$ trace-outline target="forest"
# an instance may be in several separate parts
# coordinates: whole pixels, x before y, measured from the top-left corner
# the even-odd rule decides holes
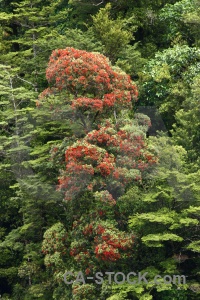
[[[6,300],[200,300],[200,95],[200,0],[17,0],[0,0],[0,255],[0,298]]]

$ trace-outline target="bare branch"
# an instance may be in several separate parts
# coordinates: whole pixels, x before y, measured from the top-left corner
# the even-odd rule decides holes
[[[35,83],[34,85],[33,83],[26,80],[17,75],[16,76],[17,78],[33,86],[34,87],[35,87]]]
[[[102,0],[100,3],[96,4],[93,3],[94,6],[98,6],[104,3],[104,0]]]

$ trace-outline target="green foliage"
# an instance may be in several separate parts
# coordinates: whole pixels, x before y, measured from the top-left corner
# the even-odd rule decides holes
[[[200,108],[199,45],[200,5],[199,0],[160,0],[156,1],[138,0],[104,0],[37,1],[22,0],[18,1],[2,0],[0,4],[0,183],[0,291],[1,299],[21,300],[50,299],[97,299],[194,300],[199,299],[200,290],[199,279],[199,256],[200,248],[199,231],[200,209],[199,153],[200,145]],[[172,139],[160,133],[145,140],[148,150],[158,156],[158,165],[145,173],[142,181],[135,181],[135,171],[121,169],[120,180],[99,180],[100,176],[95,173],[96,187],[104,182],[112,192],[116,192],[116,204],[113,208],[101,200],[110,194],[97,190],[83,190],[70,202],[63,201],[64,192],[58,191],[58,175],[66,170],[65,153],[68,148],[87,134],[69,104],[75,97],[63,91],[40,100],[37,95],[47,87],[45,72],[51,51],[68,47],[106,54],[115,64],[112,71],[119,72],[119,67],[139,83],[139,105],[152,105],[157,107]],[[157,274],[165,275],[184,274],[188,276],[186,285],[166,284],[160,279],[158,286],[151,282],[147,284],[111,284],[105,279],[102,285],[96,285],[88,281],[83,285],[64,285],[63,276],[66,269],[76,273],[81,270],[90,276],[91,271],[138,272],[147,272],[150,280]],[[123,129],[144,137],[148,129],[149,119],[130,110],[123,111],[118,108],[117,114],[110,107],[101,119],[98,115],[92,124],[96,134],[98,121],[111,117],[113,123],[131,120],[132,124],[124,125]],[[123,249],[124,244],[118,242],[134,234],[134,246],[125,253]],[[131,181],[122,189],[115,188],[122,182],[122,173]],[[88,123],[91,113],[79,107]],[[101,260],[111,256],[117,258],[120,252],[121,258],[115,261]],[[115,147],[106,147],[110,155]],[[101,93],[95,83],[96,95]],[[123,154],[120,159],[128,159]]]
[[[171,129],[173,123],[175,123],[175,113],[184,106],[187,99],[191,94],[191,86],[198,73],[199,65],[199,50],[196,48],[191,48],[187,46],[176,45],[172,48],[157,53],[154,59],[149,61],[146,66],[141,77],[141,95],[140,95],[142,103],[149,105],[153,104],[157,106],[162,114],[162,116],[168,129]]]
[[[122,69],[122,70],[131,75],[132,78],[137,79],[138,79],[139,75],[142,70],[144,65],[145,65],[146,61],[141,55],[140,51],[137,49],[139,48],[137,43],[135,43],[134,46],[128,45],[122,49],[118,58],[116,62],[116,65]]]
[[[161,11],[159,16],[161,21],[165,23],[166,29],[166,39],[172,43],[187,43],[192,46],[193,44],[198,45],[199,41],[199,32],[198,27],[200,22],[199,15],[199,0],[183,0],[177,2],[174,4],[167,4]],[[191,33],[192,30],[192,35]]]
[[[167,140],[163,137],[157,138],[152,138],[154,145],[158,147],[158,151],[161,151],[160,164],[154,178],[152,183],[149,185],[150,189],[146,191],[141,199],[145,204],[142,212],[136,213],[130,218],[129,225],[137,235],[139,239],[138,242],[148,246],[151,252],[156,247],[159,256],[158,260],[147,261],[147,263],[158,268],[157,274],[174,274],[182,272],[181,274],[190,274],[191,271],[194,276],[194,271],[188,267],[184,268],[184,263],[180,268],[177,262],[183,263],[185,261],[195,259],[193,254],[187,250],[191,249],[195,252],[199,251],[198,245],[199,241],[194,232],[198,230],[199,224],[199,185],[198,172],[191,175],[184,174],[184,160],[177,159],[178,155],[176,148],[168,143],[167,148],[165,143]],[[167,157],[171,152],[171,159],[162,161],[162,159]],[[156,289],[159,294],[162,290],[160,284]],[[186,293],[183,293],[183,300],[186,296]],[[145,246],[141,246],[141,249],[145,250]],[[166,286],[163,286],[163,291],[166,290]],[[173,290],[173,288],[168,286],[168,289]],[[143,264],[145,260],[143,253]],[[175,160],[173,164],[170,160]],[[176,255],[180,252],[180,256]],[[180,148],[179,153],[181,154]]]
[[[200,138],[199,134],[200,124],[199,116],[200,102],[200,76],[198,75],[193,78],[193,82],[190,84],[191,90],[191,94],[184,102],[183,108],[177,111],[175,115],[176,123],[173,127],[172,134],[175,142],[185,148],[187,152],[188,161],[194,171],[199,169],[200,161],[199,153],[200,145]],[[193,120],[193,122],[190,121]]]
[[[115,21],[110,16],[111,5],[107,4],[105,7],[100,9],[97,15],[92,17],[94,30],[98,38],[102,43],[104,47],[104,51],[105,55],[109,57],[112,62],[114,62],[121,52],[126,46],[130,41],[132,38],[133,40],[132,32],[136,30],[136,26],[133,26],[134,22],[133,18],[126,21],[118,17]],[[131,33],[130,29],[125,29],[132,24]]]

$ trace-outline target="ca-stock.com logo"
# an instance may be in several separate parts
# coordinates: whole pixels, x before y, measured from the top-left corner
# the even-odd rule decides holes
[[[166,275],[162,276],[158,274],[154,276],[154,278],[150,280],[148,274],[149,276],[148,272],[137,272],[139,273],[134,272],[130,272],[127,274],[122,273],[124,272],[104,272],[106,273],[101,272],[97,272],[92,276],[88,277],[90,276],[85,277],[84,273],[80,270],[76,275],[71,272],[72,271],[67,271],[64,275],[64,280],[65,284],[69,285],[73,284],[78,283],[86,284],[86,280],[89,281],[93,282],[99,285],[102,285],[105,281],[109,284],[110,284],[114,283],[118,285],[122,284],[127,283],[131,285],[146,284],[152,283],[156,285],[163,284],[163,283],[168,285],[173,284],[175,285],[186,284],[186,276],[182,275]]]

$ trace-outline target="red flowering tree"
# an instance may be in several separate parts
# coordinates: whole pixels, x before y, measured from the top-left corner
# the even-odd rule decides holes
[[[65,149],[64,158],[65,167],[61,170],[57,189],[64,192],[64,199],[69,206],[71,224],[66,231],[64,237],[68,236],[66,249],[63,249],[64,239],[58,248],[48,241],[49,233],[44,236],[43,251],[46,255],[46,266],[53,268],[56,279],[65,266],[68,271],[69,267],[73,271],[82,271],[86,274],[92,274],[96,271],[107,269],[109,265],[116,266],[122,261],[122,266],[134,252],[134,238],[132,233],[123,231],[118,222],[120,217],[116,212],[116,204],[120,196],[124,194],[131,184],[141,184],[146,173],[153,167],[157,160],[155,155],[149,148],[145,138],[147,129],[150,124],[149,118],[140,114],[135,115],[134,121],[130,119],[128,113],[137,97],[137,88],[128,75],[117,69],[113,68],[105,56],[95,53],[90,53],[70,48],[62,50],[56,50],[52,53],[46,74],[50,87],[40,95],[40,101],[44,101],[49,97],[64,95],[64,100],[70,107],[74,120],[81,121],[85,134]],[[52,158],[56,160],[61,154],[57,145],[52,151]],[[82,291],[79,287],[79,296]],[[94,293],[95,289],[91,288]]]
[[[135,181],[141,181],[143,173],[147,170],[156,162],[156,158],[154,154],[149,152],[148,147],[144,139],[144,132],[143,134],[139,131],[135,132],[135,127],[131,121],[122,122],[117,126],[107,121],[105,125],[99,127],[99,129],[91,131],[81,140],[79,140],[67,149],[65,153],[66,170],[62,171],[62,175],[59,179],[59,184],[58,188],[65,190],[65,200],[71,200],[76,197],[79,193],[85,189],[91,191],[93,191],[95,199],[99,199],[103,202],[107,202],[111,205],[115,204],[117,199],[124,191],[126,186]],[[141,126],[137,125],[139,129]]]
[[[119,112],[122,108],[131,108],[133,102],[137,100],[138,91],[135,84],[131,80],[130,76],[126,74],[119,69],[112,67],[108,59],[104,56],[98,53],[89,53],[89,52],[68,47],[68,48],[53,51],[48,66],[46,73],[46,77],[50,85],[50,87],[43,91],[40,96],[41,101],[49,96],[56,95],[60,95],[61,92],[64,92],[64,101],[71,106],[74,113],[74,117],[80,119],[83,127],[87,132],[91,130],[92,123],[93,123],[99,114],[106,114],[108,115]]]

